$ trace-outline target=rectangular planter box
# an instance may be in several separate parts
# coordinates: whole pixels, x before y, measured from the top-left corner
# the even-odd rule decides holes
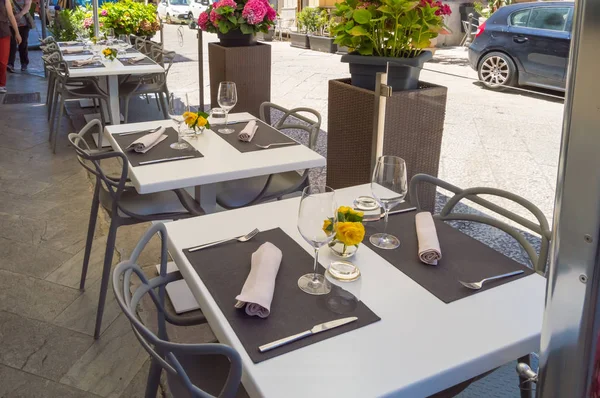
[[[372,175],[372,155],[374,128],[375,92],[350,85],[350,79],[329,80],[327,167],[327,185],[335,189],[361,184],[369,183]],[[420,82],[420,89],[394,92],[387,100],[383,138],[383,154],[399,156],[406,161],[409,180],[415,174],[424,173],[437,177],[438,171],[446,105],[447,88],[427,83]],[[424,185],[419,188],[419,197],[422,207],[428,210],[433,210],[435,202],[435,186]]]
[[[348,47],[344,46],[338,46],[337,53],[341,55],[348,54]]]
[[[313,50],[328,53],[335,53],[337,50],[337,44],[334,44],[334,38],[322,36],[318,36],[308,35],[310,47]]]
[[[303,48],[307,49],[310,48],[309,38],[307,34],[291,32],[289,33],[291,45],[293,47],[299,48]]]
[[[274,37],[274,30],[268,30],[270,31],[266,34],[259,32],[256,35],[256,39],[260,41],[271,42],[273,41]]]
[[[270,101],[271,87],[271,46],[263,43],[256,43],[256,45],[244,47],[224,47],[216,43],[208,43],[211,103],[211,107],[218,107],[217,99],[219,83],[223,81],[232,81],[236,83],[238,102],[231,112],[248,112],[258,117],[261,103]]]

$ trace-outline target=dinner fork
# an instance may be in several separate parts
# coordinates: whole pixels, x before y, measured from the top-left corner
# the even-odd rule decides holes
[[[162,126],[158,126],[158,127],[148,130],[140,130],[129,132],[119,133],[115,135],[121,136],[124,136],[142,133],[148,132],[146,133],[153,133],[158,131]]]
[[[193,252],[210,247],[212,247],[237,240],[239,242],[247,242],[259,233],[259,229],[255,229],[248,233],[248,234],[233,238],[224,239],[219,241],[214,242],[201,245],[188,249],[189,252]]]
[[[525,271],[522,270],[517,270],[519,271],[516,271],[504,274],[486,278],[478,282],[464,282],[459,280],[459,283],[468,288],[474,290],[480,290],[483,286],[483,284],[489,281],[505,278],[521,274]]]
[[[296,142],[286,142],[282,143],[274,143],[266,145],[255,144],[255,146],[256,146],[262,149],[268,149],[272,146],[282,146],[296,144]]]

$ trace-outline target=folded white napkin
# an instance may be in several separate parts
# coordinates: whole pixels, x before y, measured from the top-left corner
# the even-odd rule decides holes
[[[63,53],[67,54],[71,54],[80,53],[84,51],[84,48],[82,47],[76,47],[72,48],[65,48],[63,51]]]
[[[77,41],[65,41],[67,42],[63,42],[60,44],[67,45],[72,45],[79,44],[79,42]]]
[[[265,319],[270,313],[270,308],[273,297],[276,277],[279,269],[282,258],[282,251],[270,242],[267,242],[260,246],[258,250],[252,254],[251,265],[251,269],[240,294],[236,298],[237,302],[235,308],[245,308],[246,313],[251,316],[258,316]]]
[[[250,120],[244,128],[238,135],[239,140],[247,142],[250,142],[253,138],[258,127],[256,121],[254,120]]]
[[[128,57],[127,62],[127,63],[132,64],[134,64],[145,59],[146,57],[146,56],[142,54],[140,54],[130,57]]]
[[[161,127],[158,131],[148,134],[144,135],[130,144],[127,148],[127,150],[132,150],[139,153],[145,153],[168,137],[165,133],[165,128]]]
[[[440,246],[434,222],[431,213],[427,212],[421,212],[416,214],[415,220],[416,224],[416,230],[418,241],[418,254],[421,261],[430,265],[437,265],[438,262],[442,257]]]
[[[89,65],[92,64],[93,64],[98,61],[97,60],[93,58],[89,58],[89,59],[80,60],[76,60],[72,61],[72,65],[76,67]]]

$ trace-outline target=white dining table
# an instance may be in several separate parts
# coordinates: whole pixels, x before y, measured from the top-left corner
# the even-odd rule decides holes
[[[380,321],[258,363],[253,363],[230,325],[182,250],[200,244],[244,234],[255,228],[265,230],[280,227],[310,254],[314,250],[300,235],[297,228],[299,197],[245,208],[167,223],[169,251],[218,339],[222,343],[230,345],[240,353],[243,365],[243,384],[251,397],[358,397],[425,397],[479,375],[539,349],[546,281],[543,277],[534,274],[447,304],[437,298],[362,243],[352,261],[359,267],[362,275],[358,281],[342,284],[380,317]],[[336,190],[337,205],[351,205],[354,198],[371,193],[368,184]],[[326,267],[335,258],[327,248],[323,248],[319,257],[320,264]],[[297,270],[298,277],[312,270],[311,262]]]
[[[199,151],[204,157],[133,167],[129,163],[129,178],[139,194],[152,193],[176,189],[201,187],[195,190],[196,199],[207,213],[216,212],[216,183],[290,171],[321,167],[326,166],[326,159],[318,153],[303,145],[293,145],[241,153],[216,133],[208,129],[196,136],[185,140]],[[147,130],[162,126],[175,128],[175,124],[170,120],[155,121],[108,126],[104,127],[105,136],[115,151],[124,151],[112,135],[130,131]],[[255,117],[248,113],[234,113],[229,115],[229,120],[233,122],[251,120]]]
[[[112,61],[102,58],[101,62],[104,64],[104,67],[96,68],[69,68],[69,75],[74,78],[83,77],[104,77],[104,79],[100,79],[101,87],[107,90],[110,97],[111,124],[116,125],[120,124],[119,87],[119,82],[118,77],[125,75],[141,75],[159,73],[164,73],[164,68],[160,65],[155,63],[151,65],[125,65],[117,59]],[[91,55],[83,55],[75,53],[70,54],[65,52],[66,48],[70,50],[79,49],[83,50],[83,46],[72,46],[70,47],[59,47],[61,51],[63,58],[66,61],[89,59]],[[137,52],[127,53],[126,57],[133,57],[142,53]]]

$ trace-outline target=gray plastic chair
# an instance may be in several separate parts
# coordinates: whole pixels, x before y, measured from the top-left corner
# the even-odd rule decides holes
[[[418,184],[423,183],[429,183],[454,193],[445,205],[439,214],[432,216],[436,219],[444,221],[466,221],[486,224],[499,229],[511,236],[520,244],[527,254],[534,270],[542,276],[546,276],[548,255],[552,232],[546,218],[540,209],[525,198],[501,189],[481,187],[462,189],[440,179],[426,174],[417,174],[411,179],[409,189],[410,201],[419,210],[421,209],[418,197]],[[502,216],[541,236],[541,244],[539,254],[535,249],[516,228],[500,220],[485,215],[452,212],[462,199],[469,200]],[[510,200],[522,206],[534,215],[538,223],[533,222],[511,211],[505,209],[479,196],[480,195],[494,196]],[[473,382],[484,377],[491,372],[489,372],[455,386],[432,396],[436,398],[451,397],[465,389]],[[522,384],[527,380],[520,379],[521,397],[531,397],[530,387]],[[519,362],[531,365],[530,355],[526,355],[518,359]]]
[[[80,289],[84,290],[99,206],[101,205],[111,218],[110,226],[107,239],[94,337],[99,338],[112,261],[116,238],[117,229],[121,226],[159,220],[174,220],[196,216],[203,215],[203,211],[197,202],[183,189],[140,195],[128,184],[128,162],[126,156],[120,152],[112,152],[91,149],[85,139],[85,135],[96,126],[102,138],[102,125],[98,119],[89,122],[78,134],[69,134],[69,140],[76,150],[79,162],[87,171],[96,177],[81,276]],[[121,163],[121,173],[116,177],[110,176],[101,168],[101,160],[116,159]],[[102,142],[100,137],[99,149]]]
[[[166,230],[162,223],[157,223],[147,231],[136,246],[130,259],[117,265],[112,277],[114,291],[118,304],[131,323],[133,331],[143,347],[151,356],[151,365],[147,381],[145,397],[156,397],[162,370],[166,370],[169,388],[174,398],[187,397],[249,397],[241,384],[242,366],[240,355],[231,347],[221,344],[177,344],[169,341],[165,321],[182,326],[186,321],[184,317],[169,315],[165,310],[165,285],[181,278],[179,273],[166,273],[168,260]],[[159,276],[149,280],[141,269],[136,263],[140,254],[148,242],[157,232],[161,237],[161,260]],[[157,307],[158,336],[148,329],[137,317],[137,306],[147,293]],[[131,293],[131,274],[136,274],[142,283]]]
[[[308,185],[309,169],[300,172],[294,171],[219,183],[217,189],[217,202],[222,208],[229,209],[243,207],[275,199],[279,199],[284,195],[303,190]],[[310,149],[316,150],[317,141],[320,130],[321,116],[318,111],[308,108],[295,108],[290,110],[269,102],[264,102],[260,108],[260,119],[271,126],[271,109],[280,110],[284,115],[272,126],[279,130],[291,129],[300,130],[308,133],[308,145]],[[316,120],[303,116],[301,112],[310,113]]]

